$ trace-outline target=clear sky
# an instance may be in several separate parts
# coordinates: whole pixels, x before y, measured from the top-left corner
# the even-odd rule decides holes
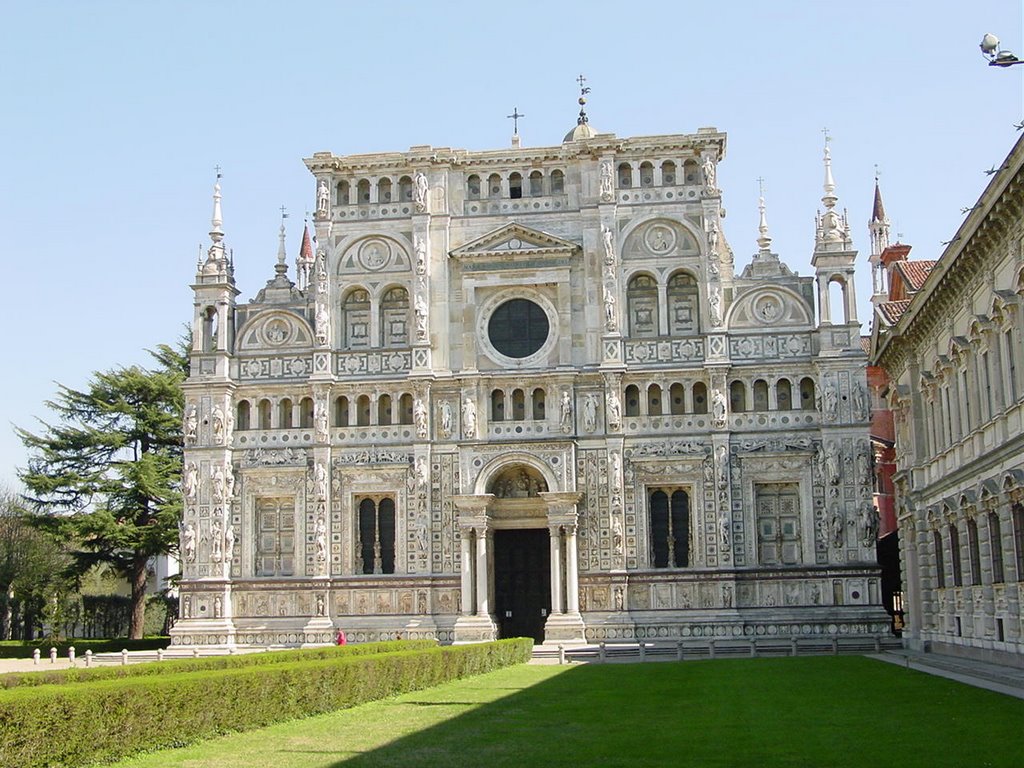
[[[864,333],[868,333],[868,220],[877,163],[893,237],[914,245],[913,258],[936,258],[988,181],[983,171],[999,164],[1017,137],[1014,124],[1022,119],[1022,68],[987,68],[977,44],[989,30],[1024,57],[1021,0],[858,0],[851,2],[736,0],[653,2],[316,2],[0,0],[0,218],[4,281],[3,319],[9,339],[0,389],[0,481],[12,485],[27,456],[8,423],[35,429],[58,382],[82,388],[92,371],[147,361],[144,349],[175,339],[192,316],[191,282],[200,243],[208,244],[214,165],[223,167],[224,227],[245,302],[273,275],[281,205],[288,207],[289,264],[299,245],[303,213],[314,206],[314,183],[300,160],[319,150],[343,154],[406,149],[419,143],[482,150],[509,145],[513,106],[521,111],[520,132],[524,146],[556,145],[575,123],[578,73],[592,86],[588,110],[593,127],[622,136],[691,132],[708,125],[728,132],[728,149],[718,175],[727,215],[723,228],[741,269],[756,249],[757,177],[764,178],[773,249],[800,274],[809,274],[816,211],[822,194],[822,128],[829,127],[839,205],[847,208],[862,261],[857,287]]]

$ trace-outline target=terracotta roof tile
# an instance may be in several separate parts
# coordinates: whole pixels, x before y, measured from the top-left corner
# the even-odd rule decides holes
[[[870,354],[870,350],[871,336],[860,336],[860,344],[861,348],[866,354]]]
[[[911,302],[910,300],[895,301],[885,302],[878,305],[879,312],[888,325],[895,325],[909,306]]]
[[[937,262],[934,260],[914,260],[894,263],[894,268],[899,270],[902,274],[909,292],[916,292],[921,288],[932,269]]]

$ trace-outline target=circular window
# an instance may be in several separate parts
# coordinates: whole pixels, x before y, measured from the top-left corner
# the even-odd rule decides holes
[[[518,298],[504,302],[493,312],[488,323],[488,337],[495,350],[506,357],[517,359],[526,358],[538,352],[548,339],[550,328],[547,314],[539,305],[527,299]]]

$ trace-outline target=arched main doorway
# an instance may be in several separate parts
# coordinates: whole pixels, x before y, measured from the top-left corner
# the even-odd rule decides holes
[[[491,511],[493,523],[494,611],[499,637],[530,637],[539,643],[544,641],[544,626],[551,611],[550,538],[546,522],[546,506],[539,494],[548,490],[546,481],[536,469],[522,464],[506,468],[492,478],[486,490],[495,497]]]

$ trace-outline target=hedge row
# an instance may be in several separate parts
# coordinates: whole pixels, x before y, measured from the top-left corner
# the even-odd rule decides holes
[[[43,658],[48,658],[50,647],[57,647],[59,657],[66,657],[69,647],[74,646],[78,657],[84,656],[85,650],[91,650],[95,653],[106,653],[119,652],[123,649],[134,651],[154,650],[168,647],[171,639],[163,635],[135,640],[123,639],[74,639],[53,643],[41,639],[30,643],[15,641],[0,641],[0,658],[31,659],[35,649],[39,649]]]
[[[278,722],[340,709],[529,660],[533,641],[514,639],[488,643],[316,660],[65,685],[23,687],[0,694],[0,768],[39,768],[82,765],[89,762],[116,760],[138,751],[178,746],[227,732],[254,729]]]
[[[438,645],[434,639],[389,641],[341,646],[334,646],[196,658],[176,658],[157,663],[134,664],[125,666],[76,667],[72,668],[10,673],[0,675],[0,690],[19,687],[82,682],[91,682],[104,679],[146,676],[250,666],[335,658],[341,655],[362,655],[428,648]],[[84,664],[79,655],[79,665]]]

